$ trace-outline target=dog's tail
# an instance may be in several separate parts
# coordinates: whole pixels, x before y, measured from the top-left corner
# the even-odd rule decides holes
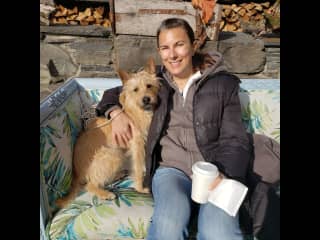
[[[81,185],[79,180],[77,176],[73,176],[71,186],[68,194],[65,196],[56,200],[55,204],[60,208],[62,208],[64,207],[74,199],[77,195],[81,188]]]

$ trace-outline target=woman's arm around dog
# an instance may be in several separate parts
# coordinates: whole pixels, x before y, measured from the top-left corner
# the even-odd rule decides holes
[[[96,110],[97,116],[101,116],[105,115],[108,119],[112,119],[111,126],[112,124],[112,139],[119,147],[124,148],[128,147],[128,142],[132,137],[132,130],[134,126],[131,120],[121,109],[121,105],[119,102],[119,96],[122,90],[121,86],[109,89],[105,91],[101,100],[97,105]]]

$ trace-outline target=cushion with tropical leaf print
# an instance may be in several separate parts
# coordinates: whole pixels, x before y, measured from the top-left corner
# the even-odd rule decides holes
[[[105,200],[100,200],[96,197],[86,192],[82,192],[72,203],[57,212],[54,217],[47,226],[47,234],[51,240],[78,240],[82,239],[99,240],[113,240],[136,239],[145,239],[153,211],[153,200],[151,195],[138,193],[133,188],[133,182],[130,177],[126,176],[105,188],[115,193],[117,197],[113,201]],[[189,229],[190,233],[189,240],[196,240],[197,220],[193,219]],[[253,236],[249,235],[244,235],[244,240],[254,240]]]
[[[99,89],[88,89],[87,88],[86,93],[88,96],[93,102],[95,104],[99,103],[102,98],[104,91],[105,90]]]
[[[54,204],[55,200],[65,194],[71,184],[72,158],[73,147],[81,127],[80,112],[79,96],[75,93],[61,108],[42,125],[40,127],[40,168],[43,185],[41,186],[47,191],[49,210],[51,213],[56,208]]]
[[[52,239],[100,239],[98,240],[108,239],[112,240],[119,239],[144,239],[146,234],[153,210],[153,203],[151,195],[141,194],[134,191],[132,187],[133,181],[128,177],[109,186],[106,186],[117,194],[117,198],[112,201],[102,201],[91,195],[89,193],[83,192],[75,201],[65,208],[58,211],[53,218],[47,225],[47,234]],[[41,165],[41,170],[44,175],[46,189],[48,194],[51,210],[55,211],[54,201],[59,197],[66,194],[70,185],[71,179],[71,173],[72,151],[76,138],[81,127],[81,116],[83,109],[80,110],[79,96],[75,95],[67,102],[63,108],[44,125],[40,127]],[[242,109],[242,117],[248,132],[262,133],[272,137],[280,142],[279,91],[255,90],[248,91],[240,91],[240,98]],[[91,90],[84,92],[80,92],[81,106],[91,106],[97,103],[102,96],[103,91],[99,90]]]
[[[254,90],[246,91],[242,90],[239,94],[241,104],[242,112],[242,118],[246,128],[248,132],[254,133],[263,134],[274,139],[280,143],[280,90]]]
[[[150,194],[143,194],[136,192],[133,188],[133,182],[130,177],[126,176],[109,185],[105,188],[116,194],[115,200],[101,200],[87,192],[83,192],[70,204],[64,208],[59,210],[51,221],[47,226],[47,233],[52,240],[62,240],[82,239],[101,240],[106,239],[110,240],[131,239],[143,239],[145,238],[153,210],[153,201]]]

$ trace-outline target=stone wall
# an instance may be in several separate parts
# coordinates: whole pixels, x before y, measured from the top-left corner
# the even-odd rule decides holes
[[[221,32],[218,41],[207,41],[201,51],[206,52],[212,50],[216,50],[222,53],[224,57],[225,63],[229,71],[243,78],[280,78],[280,46],[279,42],[269,44],[266,40],[253,38],[251,35],[243,33],[233,33]],[[160,64],[160,59],[156,50],[156,41],[155,37],[148,37],[128,35],[119,35],[115,37],[114,44],[114,48],[116,60],[116,65],[124,69],[131,71],[136,71],[145,63],[149,56],[153,56],[156,60],[156,64]]]
[[[62,27],[40,26],[40,72],[42,77],[40,81],[41,85],[40,93],[41,92],[46,94],[40,94],[41,98],[56,88],[56,86],[64,82],[68,79],[74,76],[81,77],[116,77],[114,70],[113,39],[111,35],[110,36],[111,29],[98,26],[88,26]]]
[[[266,56],[266,62],[263,73],[274,78],[280,78],[280,46],[276,46],[272,45],[274,46],[269,46],[265,48]]]
[[[105,38],[89,37],[91,38],[68,36],[70,37],[52,36],[48,37],[40,44],[41,46],[45,45],[42,56],[47,54],[48,57],[40,62],[47,62],[47,59],[51,58],[50,56],[54,57],[55,52],[59,49],[62,52],[70,56],[60,60],[67,62],[65,63],[69,62],[75,65],[78,71],[69,72],[71,73],[68,75],[74,75],[78,72],[76,76],[83,77],[105,77],[114,76],[113,63],[113,43],[112,39]]]
[[[92,26],[73,28],[64,27],[62,31],[55,27],[45,26],[40,26],[40,51],[41,91],[47,94],[56,88],[56,84],[60,84],[64,82],[72,76],[85,77],[117,77],[116,69],[121,68],[130,71],[135,71],[144,65],[149,56],[154,56],[158,64],[160,64],[160,60],[156,50],[156,41],[155,37],[147,37],[128,35],[120,35],[113,37],[111,33],[111,29],[99,28]],[[242,78],[280,78],[280,45],[279,41],[269,43],[266,39],[255,39],[251,35],[243,33],[229,33],[221,32],[217,42],[207,41],[202,50],[204,51],[217,50],[223,53],[228,70]]]

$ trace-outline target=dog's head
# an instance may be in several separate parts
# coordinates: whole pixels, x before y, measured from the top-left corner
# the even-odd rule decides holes
[[[158,96],[157,96],[160,86],[159,81],[157,80],[155,68],[155,63],[153,58],[149,58],[147,63],[143,70],[136,73],[128,73],[122,70],[117,70],[123,84],[123,89],[120,95],[120,101],[121,105],[131,109],[140,108],[144,110],[150,111],[154,110],[158,102]]]

